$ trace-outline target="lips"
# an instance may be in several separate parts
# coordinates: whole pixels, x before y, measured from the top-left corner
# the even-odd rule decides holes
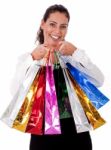
[[[51,35],[51,37],[53,40],[58,41],[60,38],[60,36],[55,35]]]

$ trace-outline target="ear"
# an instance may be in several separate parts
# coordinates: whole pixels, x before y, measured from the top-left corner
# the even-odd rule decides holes
[[[45,24],[44,20],[41,20],[41,25],[40,26],[43,31],[44,29]]]

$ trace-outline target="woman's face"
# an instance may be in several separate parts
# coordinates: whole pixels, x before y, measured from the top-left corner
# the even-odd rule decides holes
[[[56,12],[53,13],[52,12],[46,22],[42,21],[41,24],[41,28],[43,29],[44,39],[44,43],[48,44],[49,47],[53,48],[57,48],[59,44],[59,42],[64,40],[65,38],[66,32],[67,34],[68,24],[68,19],[65,15],[64,13]]]

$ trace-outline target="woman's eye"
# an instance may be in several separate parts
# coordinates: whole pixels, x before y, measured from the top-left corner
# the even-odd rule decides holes
[[[61,26],[61,29],[66,29],[68,27],[66,26]]]
[[[55,24],[54,23],[50,23],[50,25],[51,27],[55,27]]]

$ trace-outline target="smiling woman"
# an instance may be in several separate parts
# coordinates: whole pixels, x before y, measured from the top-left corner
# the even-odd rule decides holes
[[[59,49],[62,54],[64,48],[60,49],[60,47],[64,46],[68,46],[67,45],[71,47],[70,51],[68,51],[70,55],[71,54],[76,50],[76,48],[75,46],[65,42],[63,44],[63,41],[65,41],[65,37],[68,29],[68,25],[70,18],[70,17],[69,13],[67,9],[61,5],[55,5],[51,7],[49,8],[51,9],[47,9],[45,14],[44,14],[43,18],[41,22],[40,28],[38,32],[37,39],[42,46],[45,47],[46,51],[45,50],[44,53],[47,52],[47,48],[50,48],[53,52],[56,48],[57,51]],[[32,53],[33,58],[38,59],[40,59],[37,57],[41,55],[38,54],[39,52],[37,47]],[[53,57],[53,53],[52,53],[52,57]]]
[[[31,54],[24,55],[21,60],[22,64],[21,62],[18,69],[17,67],[17,76],[19,71],[21,73],[19,77],[15,78],[16,84],[20,85],[24,76],[25,76],[26,72],[30,65],[33,61],[37,61],[42,64],[43,60],[47,53],[47,51],[51,51],[51,58],[53,65],[56,61],[56,60],[54,56],[54,52],[57,51],[63,55],[60,57],[64,57],[66,62],[69,62],[75,67],[86,74],[90,81],[91,82],[97,87],[97,86],[101,86],[103,83],[104,79],[103,75],[96,65],[95,66],[87,56],[84,51],[78,48],[73,44],[65,40],[65,38],[66,34],[67,34],[70,17],[68,10],[63,5],[59,5],[55,4],[47,8],[47,9],[42,19],[40,26],[40,28],[37,34],[37,40],[39,43],[37,47],[33,50]],[[62,86],[61,84],[58,91],[59,95],[59,101],[61,106],[66,105],[65,111],[64,111],[60,117],[61,129],[61,134],[57,135],[36,135],[32,134],[31,137],[30,146],[30,150],[54,150],[62,148],[63,149],[75,149],[79,150],[83,149],[88,150],[92,150],[92,143],[89,131],[86,131],[81,133],[77,133],[75,124],[69,104],[67,101],[68,97],[67,94],[64,98],[64,92],[61,90],[63,89],[65,85],[65,81],[63,75],[63,74],[60,68],[54,68],[54,74],[56,81],[60,78],[62,82]],[[58,83],[56,82],[55,85],[57,89],[58,87]],[[15,90],[16,85],[15,87],[15,84],[12,89]],[[18,71],[20,68],[22,70]]]
[[[51,47],[57,49],[57,47],[59,44],[59,42],[64,40],[67,30],[68,26],[68,18],[63,14],[65,13],[56,12],[52,14],[50,14],[50,15],[46,22],[43,21],[45,20],[42,20],[41,27],[42,30],[44,30],[44,44],[47,43],[49,43]]]

